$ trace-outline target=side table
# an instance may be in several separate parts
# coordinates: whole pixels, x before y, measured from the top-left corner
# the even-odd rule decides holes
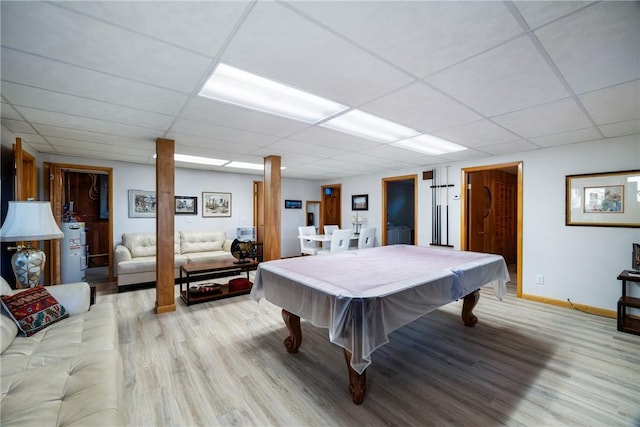
[[[629,270],[625,270],[618,275],[617,279],[622,281],[622,295],[618,301],[617,308],[617,330],[620,331],[640,335],[640,318],[637,316],[629,316],[626,312],[627,307],[631,308],[640,309],[640,298],[627,296],[627,282],[632,282],[640,284],[640,274],[634,274],[638,272],[632,272]]]

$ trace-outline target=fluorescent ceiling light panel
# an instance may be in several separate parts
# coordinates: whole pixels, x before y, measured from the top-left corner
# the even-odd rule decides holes
[[[302,91],[224,64],[220,63],[199,93],[202,96],[260,111],[310,123],[314,123],[345,110],[347,106]]]
[[[431,155],[439,155],[454,152],[466,150],[467,148],[431,135],[424,134],[416,137],[391,143],[391,145],[413,151]]]
[[[376,141],[387,143],[416,136],[418,132],[412,129],[394,122],[387,120],[359,110],[353,110],[320,124],[321,126],[345,133]]]
[[[225,165],[225,167],[240,168],[245,169],[260,170],[264,170],[264,165],[262,164],[246,163],[244,162],[232,161]],[[281,170],[286,169],[286,167],[281,167]]]
[[[192,163],[203,164],[217,166],[221,166],[229,162],[228,160],[224,160],[195,156],[180,154],[174,154],[174,160],[176,161]]]

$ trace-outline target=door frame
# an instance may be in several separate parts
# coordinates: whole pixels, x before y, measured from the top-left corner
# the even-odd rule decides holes
[[[387,209],[388,197],[387,193],[388,189],[387,183],[391,182],[412,180],[414,187],[414,217],[413,222],[414,240],[413,244],[417,246],[418,236],[418,182],[417,184],[418,177],[417,173],[412,175],[408,175],[382,178],[381,184],[382,186],[382,204],[381,227],[381,246],[387,245],[388,237],[387,229],[388,217]]]
[[[338,226],[342,229],[342,196],[343,198],[342,189],[342,184],[330,184],[328,185],[321,185],[321,191],[320,200],[323,201],[326,188],[337,189],[340,191],[340,198],[338,199],[340,216]],[[321,202],[320,205],[319,233],[321,229],[322,231],[325,224],[326,208],[326,204]]]
[[[62,200],[63,184],[61,174],[63,170],[71,170],[86,173],[96,172],[108,175],[108,210],[109,214],[108,229],[108,246],[110,249],[108,253],[108,261],[109,281],[115,281],[114,270],[114,255],[113,220],[114,216],[113,203],[113,168],[107,167],[48,162],[43,162],[43,187],[45,199],[50,200],[54,216],[59,226],[62,224],[62,214],[63,204]],[[50,261],[49,277],[50,283],[60,283],[61,278],[60,275],[61,271],[60,260],[61,248],[59,240],[55,240],[48,248],[45,247],[46,256]]]
[[[469,174],[473,172],[496,170],[500,170],[506,168],[517,168],[517,212],[516,219],[517,223],[516,240],[516,267],[517,271],[516,278],[516,297],[522,298],[522,252],[523,238],[522,240],[523,230],[522,226],[523,218],[523,162],[521,161],[507,163],[479,166],[475,167],[463,168],[461,170],[461,207],[460,218],[461,216],[461,240],[460,244],[461,250],[467,250],[467,242],[468,222],[470,219],[467,214],[468,207],[467,192],[469,181]]]

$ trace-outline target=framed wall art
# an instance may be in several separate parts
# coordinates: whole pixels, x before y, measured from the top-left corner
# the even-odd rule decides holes
[[[202,192],[202,201],[203,205],[202,212],[202,217],[231,217],[231,193],[219,192]]]
[[[285,209],[300,209],[302,208],[302,204],[301,200],[285,200]]]
[[[155,218],[156,214],[156,191],[132,190],[128,190],[128,202],[129,218]]]
[[[566,225],[592,226],[631,227],[640,227],[640,170],[574,175],[566,176]]]
[[[197,196],[175,196],[175,215],[197,215]]]
[[[352,195],[352,210],[357,211],[364,211],[368,210],[368,194],[364,195]]]

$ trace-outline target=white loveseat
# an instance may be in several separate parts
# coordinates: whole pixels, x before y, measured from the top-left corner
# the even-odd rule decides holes
[[[98,304],[90,307],[90,286],[85,282],[47,287],[50,294],[66,309],[70,316],[53,324],[28,337],[19,335],[16,324],[4,313],[0,315],[1,327],[1,349],[0,364],[1,398],[0,423],[3,427],[14,426],[116,426],[125,424],[122,403],[123,381],[123,365],[118,342],[118,328],[114,306],[110,304]],[[10,295],[20,291],[15,291],[2,279],[0,285],[2,295]]]
[[[144,233],[126,233],[122,235],[122,241],[115,249],[115,257],[117,280],[118,286],[124,286],[152,282],[156,281],[156,232],[146,232]],[[230,252],[233,240],[227,239],[225,231],[179,231],[174,234],[174,277],[179,278],[179,267],[188,263],[199,262],[206,262],[225,258],[233,258]]]

